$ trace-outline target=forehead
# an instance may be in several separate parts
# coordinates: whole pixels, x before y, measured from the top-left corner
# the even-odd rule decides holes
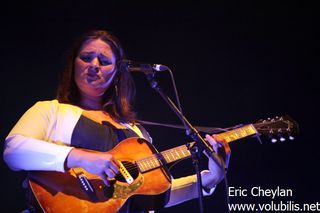
[[[83,43],[81,47],[79,52],[85,51],[88,52],[97,52],[101,53],[108,54],[108,55],[113,54],[112,50],[110,46],[110,45],[103,41],[99,39],[90,39]]]

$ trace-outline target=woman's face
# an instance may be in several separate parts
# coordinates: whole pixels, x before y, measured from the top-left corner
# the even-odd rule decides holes
[[[89,40],[84,43],[80,49],[79,53],[75,60],[75,81],[80,91],[82,97],[101,97],[111,84],[116,73],[116,60],[115,56],[112,51],[110,45],[101,40]]]

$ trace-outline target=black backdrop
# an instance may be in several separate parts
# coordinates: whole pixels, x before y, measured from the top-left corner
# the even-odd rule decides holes
[[[243,139],[231,144],[232,153],[228,177],[229,186],[250,190],[253,186],[259,186],[265,189],[274,189],[278,187],[293,190],[293,197],[239,197],[230,197],[231,203],[287,203],[291,201],[299,204],[319,202],[319,174],[316,170],[318,157],[317,118],[318,80],[315,73],[319,70],[319,63],[317,59],[318,15],[314,5],[295,1],[283,1],[275,3],[241,1],[232,3],[221,2],[205,3],[200,1],[172,3],[162,1],[137,3],[105,1],[43,2],[30,1],[27,3],[15,2],[3,4],[1,15],[1,89],[2,93],[1,116],[1,138],[4,139],[23,112],[38,100],[52,99],[63,64],[63,54],[75,37],[90,29],[104,29],[109,30],[118,36],[127,52],[128,58],[136,60],[164,64],[172,68],[185,114],[192,124],[208,126],[227,127],[243,123],[252,123],[259,119],[288,114],[296,120],[300,127],[300,134],[296,136],[296,140],[273,144],[266,138],[262,138],[262,145],[254,138]],[[161,122],[180,123],[160,97],[151,88],[143,75],[135,73],[134,77],[137,87],[137,99],[135,107],[141,119]],[[20,186],[25,172],[13,172],[1,161],[1,204],[0,209],[9,212],[18,212],[24,208],[24,192]],[[160,151],[183,144],[189,140],[182,131],[161,127],[146,126],[153,138],[154,144]],[[226,212],[226,192],[223,184],[219,184],[214,195],[203,199],[206,212]],[[190,160],[185,160],[172,168],[172,175],[176,177],[194,173]],[[171,208],[162,210],[158,212],[174,212],[179,211],[198,212],[197,199]],[[167,73],[159,73],[158,77],[162,88],[174,98],[170,77]]]

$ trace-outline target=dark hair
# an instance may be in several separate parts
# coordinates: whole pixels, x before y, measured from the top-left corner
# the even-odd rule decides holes
[[[66,63],[62,78],[59,83],[56,97],[59,102],[63,103],[67,103],[75,105],[79,105],[80,101],[80,93],[74,78],[74,63],[82,45],[89,40],[97,40],[99,39],[107,43],[111,48],[116,60],[116,75],[114,78],[113,83],[103,95],[103,110],[109,113],[112,118],[122,122],[134,122],[135,118],[135,114],[132,109],[132,106],[135,93],[135,87],[131,75],[119,62],[125,59],[125,53],[118,39],[108,31],[90,31],[77,39],[71,48],[67,53],[66,59]]]

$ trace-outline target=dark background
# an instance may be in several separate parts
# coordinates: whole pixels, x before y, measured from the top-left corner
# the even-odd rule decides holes
[[[319,201],[318,143],[317,130],[319,80],[316,74],[319,70],[318,51],[318,38],[319,34],[318,13],[315,5],[301,1],[285,1],[277,2],[263,1],[215,2],[207,3],[200,1],[182,1],[174,2],[156,1],[140,3],[112,1],[57,1],[41,2],[29,1],[25,3],[18,2],[4,3],[1,14],[1,87],[2,94],[1,115],[1,137],[2,141],[22,114],[38,100],[54,99],[57,82],[63,66],[63,55],[75,37],[89,30],[96,29],[104,29],[112,32],[120,38],[129,58],[134,60],[165,64],[173,71],[185,115],[193,125],[228,127],[243,123],[253,123],[260,119],[288,114],[299,123],[300,132],[294,141],[271,143],[267,137],[262,137],[263,145],[253,138],[246,138],[230,144],[232,151],[231,161],[227,177],[229,186],[245,188],[250,190],[254,185],[267,189],[274,189],[278,187],[293,190],[293,197],[276,198],[275,202],[314,203]],[[179,121],[156,92],[151,89],[144,75],[139,73],[133,73],[137,88],[136,108],[140,119],[179,124]],[[1,204],[0,209],[9,212],[18,212],[25,208],[23,191],[21,185],[25,172],[12,172],[2,161],[1,166]],[[146,126],[153,138],[155,146],[160,150],[168,149],[190,141],[181,130]],[[205,212],[226,212],[226,192],[223,183],[218,185],[215,194],[204,199]],[[173,166],[172,175],[176,177],[194,173],[190,159]],[[198,212],[197,199],[159,212]],[[272,199],[267,197],[238,197],[230,197],[231,203],[270,203]],[[162,88],[173,98],[173,91],[169,73],[159,73],[158,77]]]

